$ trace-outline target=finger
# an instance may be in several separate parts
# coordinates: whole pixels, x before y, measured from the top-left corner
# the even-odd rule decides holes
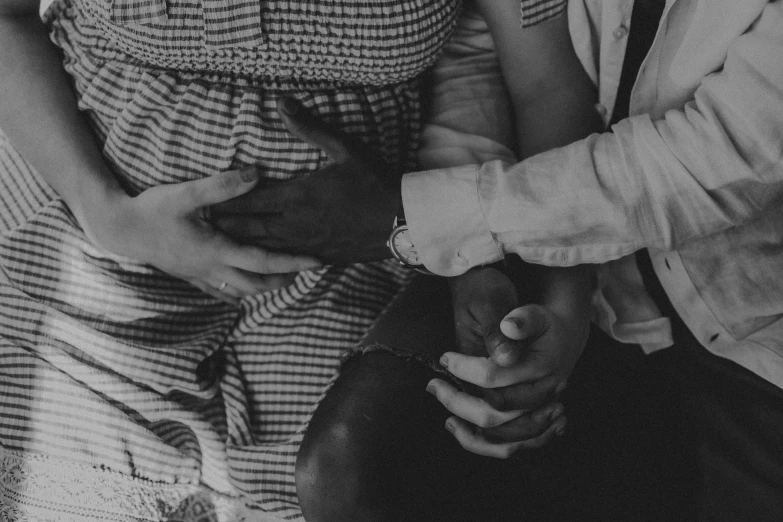
[[[225,302],[234,306],[239,306],[240,299],[231,296],[222,292],[208,284],[202,281],[189,280],[190,283],[198,288],[203,292],[221,301]]]
[[[432,394],[452,413],[482,428],[489,428],[503,424],[522,415],[525,412],[517,410],[500,412],[494,409],[485,401],[479,398],[460,391],[442,379],[432,379],[427,386],[427,391]]]
[[[213,220],[214,226],[235,241],[247,245],[274,251],[292,251],[291,241],[289,236],[285,234],[269,234],[267,230],[268,226],[265,222],[265,218],[252,216],[250,217],[251,223],[247,225],[242,222],[249,218],[241,217],[224,217]]]
[[[520,441],[501,443],[491,442],[479,431],[475,430],[471,425],[456,417],[451,417],[446,422],[446,427],[454,436],[463,448],[473,453],[484,456],[505,459],[509,458],[522,449],[537,449],[542,447],[552,440],[555,436],[564,433],[565,423],[559,428],[556,422],[542,434],[532,439]]]
[[[177,186],[182,193],[177,199],[177,203],[184,211],[192,211],[213,205],[242,195],[249,191],[257,184],[259,174],[257,168],[252,166],[237,170],[233,170],[220,173],[198,180],[182,183]]]
[[[324,266],[318,259],[309,256],[272,252],[262,248],[246,245],[236,245],[232,243],[223,250],[222,261],[230,266],[258,274],[286,274],[312,270]]]
[[[498,366],[509,367],[519,362],[525,348],[524,344],[520,344],[521,340],[530,342],[538,338],[545,333],[551,324],[551,317],[544,307],[537,305],[526,305],[515,309],[508,313],[501,322],[498,329],[490,331],[485,339],[485,343],[490,357]]]
[[[262,275],[251,273],[236,269],[229,269],[223,272],[221,281],[216,286],[218,290],[231,296],[240,298],[250,295],[256,295],[277,289],[292,283],[297,274]]]
[[[495,442],[510,442],[533,439],[544,433],[556,421],[563,415],[564,409],[563,405],[559,403],[555,403],[544,406],[535,411],[519,417],[501,425],[484,430],[483,436],[488,440]]]
[[[245,217],[251,214],[271,214],[280,213],[296,207],[295,202],[301,200],[302,196],[300,184],[296,180],[288,181],[272,181],[265,180],[256,184],[253,191],[212,206],[211,215],[216,218],[223,216],[241,216]]]
[[[247,295],[258,293],[254,291],[249,291],[241,281],[237,281],[234,277],[226,276],[226,280],[214,286],[215,289],[222,294],[236,300],[240,300]]]
[[[478,357],[465,355],[455,352],[447,352],[440,359],[440,364],[456,377],[484,388],[497,388],[530,381],[536,380],[545,376],[545,371],[533,365],[517,365],[509,368],[499,366],[487,357]]]
[[[507,338],[519,341],[536,339],[545,333],[551,324],[551,317],[545,308],[539,305],[532,304],[519,307],[508,313],[500,323],[500,330]]]
[[[233,239],[238,241],[241,240],[245,241],[254,237],[259,225],[263,227],[263,217],[255,215],[220,215],[215,212],[220,212],[216,207],[212,207],[211,219],[211,223],[222,232],[228,235]]]
[[[278,112],[288,130],[302,140],[320,148],[334,161],[341,162],[350,157],[349,146],[350,139],[342,132],[326,124],[319,119],[311,115],[298,101],[291,97],[281,97],[278,103]]]
[[[515,384],[501,388],[483,389],[483,397],[494,408],[501,411],[518,409],[527,410],[532,410],[543,404],[549,403],[556,399],[559,393],[563,389],[561,376],[550,375],[537,380]]]
[[[259,247],[274,250],[290,250],[290,245],[293,240],[299,244],[307,241],[312,234],[312,226],[307,227],[311,230],[303,230],[291,222],[289,218],[283,215],[267,214],[248,214],[244,215],[230,215],[214,218],[212,222],[214,226],[234,240]]]

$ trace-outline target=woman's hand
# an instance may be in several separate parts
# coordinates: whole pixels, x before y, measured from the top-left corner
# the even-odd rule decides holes
[[[187,281],[214,297],[236,304],[241,297],[274,289],[289,283],[293,273],[318,267],[320,262],[310,257],[273,253],[257,247],[240,245],[215,228],[208,219],[208,207],[244,194],[255,186],[258,180],[256,169],[252,167],[237,171],[230,171],[194,181],[153,187],[132,198],[122,195],[83,210],[80,222],[88,237],[98,245],[110,252],[140,260]]]
[[[312,174],[289,181],[265,184],[233,202],[213,207],[215,222],[222,231],[247,243],[281,251],[314,255],[328,263],[341,264],[382,260],[391,256],[386,243],[401,202],[399,178],[377,153],[359,139],[323,122],[292,98],[282,98],[277,110],[287,129],[295,136],[325,152],[333,162]]]

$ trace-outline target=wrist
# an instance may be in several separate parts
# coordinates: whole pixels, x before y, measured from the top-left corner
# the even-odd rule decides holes
[[[94,185],[80,187],[79,197],[67,204],[82,229],[91,241],[104,248],[111,251],[117,250],[110,245],[117,241],[122,228],[121,223],[126,221],[127,212],[133,204],[133,200],[119,185],[113,186],[109,184],[92,184]]]
[[[111,217],[118,206],[126,204],[131,198],[120,185],[112,173],[106,169],[102,169],[101,171],[85,175],[77,175],[70,177],[76,181],[74,188],[66,199],[63,194],[63,198],[80,225],[86,226]]]
[[[597,269],[596,265],[580,265],[571,267],[552,267],[548,269],[544,283],[542,302],[553,311],[562,316],[577,319],[589,320],[593,295],[596,287]]]
[[[393,220],[391,230],[386,245],[389,253],[404,267],[415,270],[420,273],[427,275],[435,275],[425,267],[418,250],[411,237],[402,202],[401,195],[398,193],[398,207],[396,215]]]

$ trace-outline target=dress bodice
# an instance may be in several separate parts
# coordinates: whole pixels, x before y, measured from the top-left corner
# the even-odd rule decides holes
[[[79,0],[98,26],[122,51],[147,64],[167,69],[224,72],[279,79],[294,78],[304,81],[331,82],[368,85],[381,85],[405,81],[419,74],[431,63],[455,26],[461,0],[250,0]]]

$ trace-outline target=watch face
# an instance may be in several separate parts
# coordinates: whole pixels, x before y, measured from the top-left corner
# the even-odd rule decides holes
[[[394,253],[396,253],[399,260],[410,266],[422,266],[422,263],[419,257],[419,255],[410,239],[408,229],[401,226],[391,239],[391,247]]]

